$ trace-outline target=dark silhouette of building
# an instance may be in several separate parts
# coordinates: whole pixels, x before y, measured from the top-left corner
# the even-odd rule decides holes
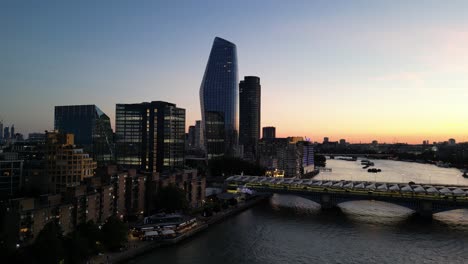
[[[15,130],[14,125],[12,125],[10,131],[11,131],[10,136],[11,139],[14,139],[15,137]]]
[[[75,140],[75,144],[82,146],[85,152],[91,153],[94,160],[98,162],[98,165],[104,165],[114,160],[114,151],[113,134],[109,117],[95,105],[73,105],[69,106],[55,106],[55,129],[62,133],[69,133],[74,134]]]
[[[185,138],[185,109],[177,108],[175,104],[159,101],[149,103],[131,104],[116,104],[116,158],[117,164],[127,168],[135,168],[150,172],[161,172],[184,166]]]
[[[272,139],[276,138],[276,128],[271,126],[269,127],[263,127],[263,131],[262,134],[263,134],[262,138],[267,139]]]
[[[200,92],[200,97],[202,120],[203,145],[208,158],[224,156],[236,156],[238,151],[237,147],[238,143],[238,122],[237,118],[238,104],[238,73],[236,45],[221,38],[215,37],[201,85]]]
[[[255,160],[257,155],[258,141],[260,137],[261,102],[261,91],[260,78],[253,76],[246,76],[239,84],[239,100],[240,104],[239,127],[239,143],[243,146],[244,152],[244,156],[246,159]]]
[[[17,153],[0,153],[0,197],[2,198],[15,196],[21,190],[23,177],[23,162],[25,161],[19,159]]]
[[[202,143],[203,141],[201,137],[202,135],[201,129],[202,130],[201,120],[197,120],[195,124],[195,148],[200,149],[202,148]]]
[[[0,144],[3,139],[3,122],[4,121],[0,120]]]
[[[9,127],[4,127],[4,128],[3,132],[4,130],[3,137],[6,141],[7,140],[10,138],[10,131]]]
[[[195,130],[195,126],[189,126],[187,137],[187,145],[188,149],[194,149],[195,147]]]

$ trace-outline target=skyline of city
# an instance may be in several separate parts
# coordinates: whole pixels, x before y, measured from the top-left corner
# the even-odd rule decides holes
[[[305,136],[321,143],[324,136],[335,142],[343,137],[349,142],[397,142],[420,143],[424,140],[439,141],[455,138],[459,142],[468,141],[467,115],[465,110],[467,61],[468,27],[462,11],[467,4],[460,1],[448,6],[433,1],[393,4],[358,1],[337,6],[323,2],[310,3],[297,1],[292,4],[263,5],[258,2],[250,4],[247,11],[239,3],[166,5],[151,3],[129,9],[121,2],[110,8],[103,4],[92,7],[85,3],[71,5],[56,3],[32,4],[4,3],[2,10],[0,31],[9,41],[0,45],[0,55],[6,59],[0,63],[3,92],[0,101],[0,118],[24,134],[52,129],[54,105],[96,104],[108,114],[115,132],[115,104],[158,100],[172,102],[187,110],[187,127],[201,119],[198,91],[211,42],[216,35],[238,44],[239,77],[255,75],[262,79],[262,126],[276,126],[278,137]],[[218,12],[226,9],[233,11],[228,15]],[[193,24],[190,31],[183,28],[187,23]]]

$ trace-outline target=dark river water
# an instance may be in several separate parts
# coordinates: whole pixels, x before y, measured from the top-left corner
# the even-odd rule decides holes
[[[214,226],[193,238],[177,246],[160,249],[134,260],[133,263],[159,263],[190,264],[194,263],[213,264],[240,263],[374,263],[468,263],[468,210],[459,210],[435,214],[431,222],[422,221],[411,216],[412,212],[408,209],[387,203],[372,201],[357,201],[340,204],[341,210],[331,211],[322,211],[318,204],[297,196],[274,195],[270,200]],[[380,174],[372,174],[363,169],[359,160],[354,162],[337,160],[327,160],[327,167],[332,168],[332,172],[322,173],[317,176],[318,179],[382,181],[391,182],[413,182],[431,184],[453,184],[468,185],[468,179],[463,178],[460,171],[456,169],[440,168],[432,165],[384,160],[374,160],[375,167],[383,170]]]
[[[318,205],[306,199],[287,195],[274,195],[271,199],[229,219],[176,246],[158,249],[153,252],[133,260],[132,263],[160,263],[189,264],[198,263],[215,264],[238,263],[408,263],[468,263],[468,210],[459,210],[436,214],[430,223],[412,217],[410,210],[388,203],[369,201],[348,202],[340,205],[341,210],[329,211],[322,211]]]

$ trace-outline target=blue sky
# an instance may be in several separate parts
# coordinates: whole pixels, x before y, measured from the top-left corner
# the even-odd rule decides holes
[[[0,116],[7,125],[14,123],[17,131],[25,133],[53,128],[53,107],[57,105],[80,104],[96,104],[113,119],[116,103],[132,103],[157,100],[169,101],[187,109],[187,126],[200,118],[199,87],[214,36],[219,36],[237,44],[240,78],[246,75],[258,75],[262,83],[262,125],[275,125],[280,136],[307,136],[320,141],[322,137],[329,136],[334,140],[346,138],[352,141],[420,142],[425,139],[432,141],[454,137],[461,141],[468,141],[468,110],[465,105],[468,94],[468,2],[462,1],[165,1],[1,1],[0,10]]]

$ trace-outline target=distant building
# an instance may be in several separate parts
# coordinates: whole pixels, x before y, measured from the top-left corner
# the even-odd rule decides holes
[[[329,138],[328,137],[324,137],[323,144],[325,144],[329,143]]]
[[[278,153],[279,150],[286,147],[289,141],[287,138],[263,138],[259,141],[258,152],[259,164],[263,167],[274,170],[279,168],[278,163],[279,158]]]
[[[452,146],[456,145],[456,140],[452,138],[451,137],[448,141],[448,145]]]
[[[314,149],[313,145],[309,142],[303,142],[302,147],[302,174],[312,173],[315,169],[314,156]]]
[[[340,145],[345,146],[346,144],[346,140],[344,139],[340,139],[339,142]]]
[[[197,148],[195,146],[196,139],[195,126],[189,126],[188,132],[187,135],[186,144],[187,142],[187,149],[193,149]]]
[[[185,109],[178,108],[175,104],[159,101],[149,103],[131,104],[116,104],[116,159],[117,163],[125,168],[134,168],[150,172],[161,172],[177,168],[183,168],[184,164],[185,148]]]
[[[236,45],[222,38],[216,37],[214,40],[200,88],[200,97],[202,121],[203,147],[206,151],[208,159],[224,156],[237,156],[238,134],[238,75],[237,54]]]
[[[267,127],[263,127],[262,136],[265,139],[272,139],[276,138],[276,128],[274,127],[271,126]]]
[[[10,131],[11,131],[10,136],[11,139],[15,139],[15,130],[14,125],[12,125]]]
[[[373,140],[371,144],[375,146],[379,145],[378,144],[378,141],[377,140]]]
[[[46,162],[45,167],[45,175],[49,177],[50,191],[53,193],[59,193],[64,191],[71,186],[78,186],[85,178],[92,177],[97,166],[89,154],[85,153],[83,149],[75,147],[73,134],[63,134],[56,132],[48,132],[46,135],[45,158]]]
[[[253,76],[247,76],[239,83],[239,107],[240,111],[239,118],[239,144],[243,145],[244,158],[251,160],[256,160],[257,153],[258,141],[260,137],[261,102],[261,91],[260,78]]]
[[[27,141],[29,142],[40,143],[45,143],[46,139],[46,134],[44,133],[30,133],[29,132]]]
[[[93,158],[97,161],[99,165],[104,165],[114,160],[114,151],[113,134],[109,117],[95,105],[73,105],[69,106],[55,106],[55,112],[54,127],[61,133],[69,133],[74,134],[76,144],[84,148],[85,151],[91,154]]]
[[[3,139],[6,140],[10,138],[10,131],[9,127],[4,127],[3,134]]]
[[[273,175],[273,171],[281,172],[284,177],[300,177],[305,174],[312,172],[314,169],[314,150],[313,145],[309,142],[305,141],[300,137],[291,137],[287,138],[282,138],[268,139],[262,138],[259,142],[259,164],[262,166],[267,168],[269,173]]]
[[[195,148],[200,149],[202,148],[203,144],[202,131],[201,133],[202,127],[202,125],[201,120],[197,120],[195,124],[195,144]]]
[[[3,128],[3,122],[4,121],[0,120],[0,144],[3,139],[3,131],[4,133]]]
[[[19,160],[17,153],[0,153],[0,197],[12,197],[16,195],[20,192],[22,188],[23,176],[23,160]]]
[[[300,146],[296,143],[290,140],[286,146],[278,150],[278,169],[284,171],[284,177],[297,177],[301,175],[301,165],[302,159],[301,155],[302,150]]]

